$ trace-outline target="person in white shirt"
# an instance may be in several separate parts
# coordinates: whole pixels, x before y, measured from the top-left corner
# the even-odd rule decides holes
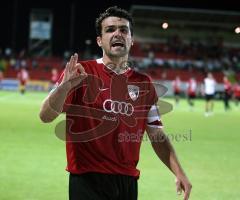
[[[208,116],[212,114],[213,112],[214,103],[213,101],[215,93],[216,82],[212,74],[212,73],[209,72],[207,75],[207,76],[204,80],[204,93],[206,101],[205,108],[205,116]]]

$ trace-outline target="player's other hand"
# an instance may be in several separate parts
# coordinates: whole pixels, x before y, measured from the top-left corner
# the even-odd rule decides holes
[[[176,185],[177,194],[181,195],[182,191],[184,191],[184,200],[188,200],[189,198],[192,187],[191,183],[190,182],[186,176],[184,175],[182,176],[180,176],[176,177],[175,181]]]
[[[69,61],[70,62],[67,62],[64,72],[64,75],[62,83],[63,84],[67,85],[65,86],[71,89],[73,88],[82,82],[82,80],[86,78],[87,77],[87,73],[86,73],[84,68],[83,67],[79,62],[78,64],[78,54],[76,53],[73,55],[72,55]]]

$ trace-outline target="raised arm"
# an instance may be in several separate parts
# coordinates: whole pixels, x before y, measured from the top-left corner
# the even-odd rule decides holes
[[[78,59],[78,54],[75,53],[73,56],[71,56],[70,60],[66,65],[64,72],[64,75],[62,81],[54,91],[50,92],[50,93],[44,100],[41,107],[40,111],[39,116],[42,121],[46,123],[51,122],[62,112],[64,103],[66,98],[67,98],[69,91],[76,86],[84,79],[88,76],[87,75],[83,67],[80,63],[77,63]]]
[[[170,142],[167,138],[162,129],[163,128],[156,128],[148,126],[147,127],[147,132],[149,137],[151,141],[152,146],[157,155],[166,166],[175,174],[176,178],[176,183],[177,193],[181,195],[182,189],[184,192],[184,200],[188,200],[191,190],[192,186],[178,160],[174,149]]]

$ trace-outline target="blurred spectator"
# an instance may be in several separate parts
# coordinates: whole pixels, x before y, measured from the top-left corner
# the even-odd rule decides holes
[[[0,71],[2,71],[2,72],[6,70],[7,68],[7,64],[8,66],[7,60],[3,57],[0,56]]]
[[[32,60],[32,69],[37,69],[39,65],[36,59],[34,57]]]
[[[4,54],[5,52],[5,56],[8,58],[10,58],[12,55],[12,49],[10,48],[6,48]]]

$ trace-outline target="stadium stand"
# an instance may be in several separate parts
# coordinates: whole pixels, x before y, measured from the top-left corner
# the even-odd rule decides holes
[[[178,74],[184,82],[194,75],[198,82],[202,82],[206,72],[211,71],[218,82],[221,83],[224,74],[233,74],[232,82],[239,78],[240,66],[240,53],[239,34],[234,33],[234,29],[239,25],[240,17],[240,13],[231,11],[218,11],[194,9],[144,6],[135,5],[130,8],[135,21],[135,44],[132,50],[132,58],[138,61],[139,69],[148,73],[155,79],[173,80]],[[166,28],[162,28],[164,23]]]
[[[194,76],[199,84],[203,82],[206,72],[211,71],[220,85],[225,74],[231,76],[230,80],[234,82],[240,79],[240,53],[239,34],[234,33],[234,29],[240,20],[240,13],[223,11],[213,11],[193,9],[141,6],[132,5],[131,11],[135,21],[135,41],[131,51],[131,59],[138,70],[147,73],[155,80],[173,81],[176,76],[180,76],[182,81],[187,81],[189,77]],[[8,48],[8,54],[1,55],[0,60],[0,70],[4,72],[4,78],[16,78],[19,68],[23,67],[27,67],[31,80],[50,81],[51,77],[51,69],[56,68],[60,73],[65,65],[65,56],[61,57],[28,57],[22,52],[17,56],[12,56]],[[162,23],[167,23],[169,27],[164,29],[162,27]]]

